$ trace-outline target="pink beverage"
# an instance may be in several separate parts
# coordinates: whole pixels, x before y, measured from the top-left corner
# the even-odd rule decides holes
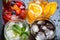
[[[9,20],[22,19],[24,20],[26,16],[26,7],[24,3],[24,2],[17,0],[2,0],[3,2],[3,13],[2,11],[3,14],[2,15],[4,22],[5,23],[9,21]]]

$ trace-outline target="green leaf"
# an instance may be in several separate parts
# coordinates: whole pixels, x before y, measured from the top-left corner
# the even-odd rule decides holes
[[[23,27],[26,27],[26,24],[23,24]]]
[[[22,36],[24,34],[28,36],[30,34],[28,32],[24,32],[20,35]]]
[[[26,25],[24,23],[23,26],[21,29],[21,30],[23,33],[26,29]]]
[[[25,23],[24,25],[21,29],[19,25],[15,24],[14,24],[12,28],[12,30],[16,33],[18,33],[21,37],[23,34],[28,35],[30,34],[27,32],[25,32],[26,28],[26,27]]]
[[[16,24],[14,24],[13,27],[15,27],[17,29],[21,30],[20,26]]]
[[[14,24],[12,28],[12,29],[14,32],[19,34],[20,36],[22,33],[20,26],[16,24]]]
[[[17,29],[14,27],[12,27],[12,30],[16,33],[20,34],[21,36],[21,31]]]
[[[26,29],[26,27],[22,27],[21,30],[23,33]]]
[[[22,35],[22,40],[27,40],[28,38],[29,37],[25,34]]]

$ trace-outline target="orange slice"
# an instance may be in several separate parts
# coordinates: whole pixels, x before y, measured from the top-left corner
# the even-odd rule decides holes
[[[30,17],[30,22],[28,23],[32,23],[35,19],[41,15],[42,11],[42,7],[38,4],[34,3],[30,3],[28,9],[28,15],[27,15],[28,17],[29,15],[28,22]]]
[[[55,12],[57,8],[57,3],[55,2],[50,2],[45,6],[44,11],[44,16],[48,18],[50,18],[50,16],[52,16]]]

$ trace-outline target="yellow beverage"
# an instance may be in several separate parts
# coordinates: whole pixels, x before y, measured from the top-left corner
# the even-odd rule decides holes
[[[42,7],[39,4],[36,4],[36,3],[30,3],[28,8],[28,15],[27,16],[28,16],[28,22],[31,24],[36,18],[40,16],[42,12]],[[29,20],[29,19],[31,19]],[[30,21],[30,22],[29,21]]]

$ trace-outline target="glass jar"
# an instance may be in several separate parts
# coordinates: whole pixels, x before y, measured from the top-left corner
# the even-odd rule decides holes
[[[11,21],[11,20],[8,22],[7,23],[5,26],[4,31],[4,35],[6,40],[28,40],[29,34],[29,27],[27,23],[25,21],[19,20]]]
[[[29,4],[28,5],[28,9],[27,20],[29,24],[33,23],[37,18],[42,16],[43,15],[44,17],[44,12],[43,14],[44,8],[48,2],[47,0],[30,0]],[[38,8],[39,8],[39,9],[38,10]]]
[[[3,4],[3,8],[2,15],[4,22],[5,23],[6,23],[10,20],[13,20],[10,18],[15,17],[15,16],[19,19],[25,20],[26,16],[26,7],[24,2],[20,0],[2,0]],[[14,19],[15,18],[13,18],[13,19]]]
[[[56,35],[55,34],[56,29],[55,24],[51,19],[45,18],[42,18],[38,19],[31,24],[30,26],[30,30],[31,34],[30,34],[33,38],[30,39],[32,40],[34,37],[34,40],[53,40],[54,39]]]

